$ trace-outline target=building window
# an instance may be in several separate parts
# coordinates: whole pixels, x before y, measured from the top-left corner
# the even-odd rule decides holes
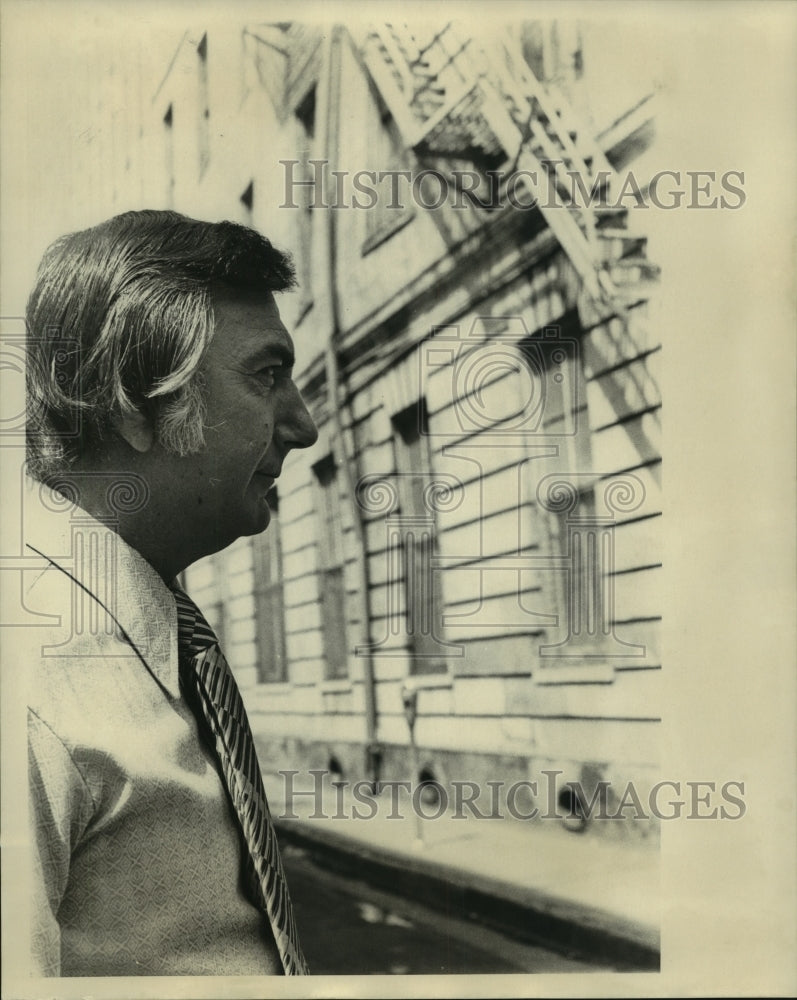
[[[279,682],[287,680],[287,670],[282,573],[282,551],[279,518],[279,501],[276,487],[268,495],[268,503],[271,510],[271,519],[267,530],[256,536],[253,543],[254,590],[258,655],[257,668],[259,682]]]
[[[548,83],[565,84],[571,80],[578,80],[583,74],[583,45],[581,27],[576,19],[543,21],[538,20],[525,22],[521,29],[521,42],[524,58],[538,80]]]
[[[343,678],[348,675],[347,618],[344,572],[343,532],[340,488],[335,457],[331,454],[313,466],[317,484],[319,590],[327,679]]]
[[[312,307],[313,298],[312,277],[312,216],[315,193],[312,183],[315,178],[315,170],[310,161],[313,157],[315,135],[316,89],[313,85],[295,110],[297,157],[295,195],[299,209],[297,214],[298,224],[298,253],[296,257],[299,292],[299,319]]]
[[[170,103],[163,118],[165,141],[166,200],[166,206],[169,210],[174,208],[175,200],[175,170],[174,147],[174,119],[173,104]]]
[[[198,130],[199,174],[201,180],[209,164],[210,158],[210,121],[208,72],[207,59],[207,35],[205,32],[197,48],[199,64],[198,69],[198,109],[199,113]]]
[[[407,632],[412,672],[416,674],[444,672],[447,668],[441,645],[442,636],[443,602],[441,572],[434,569],[434,558],[437,552],[437,527],[433,508],[426,502],[427,490],[433,480],[429,447],[427,408],[422,399],[393,417],[393,440],[398,482]]]
[[[362,253],[366,254],[391,236],[411,220],[414,214],[411,204],[410,184],[407,179],[395,176],[395,171],[408,171],[408,166],[402,154],[398,150],[402,148],[400,136],[392,116],[378,95],[374,95],[376,99],[370,102],[366,133],[368,137],[370,168],[375,175],[372,195],[367,194],[360,198],[365,219],[365,231]],[[388,175],[378,181],[380,172]]]
[[[254,180],[250,180],[249,184],[241,195],[239,200],[243,208],[243,220],[244,224],[250,227],[253,225],[254,184]]]
[[[226,645],[226,624],[227,620],[226,597],[226,564],[224,553],[217,553],[209,557],[214,581],[212,596],[202,600],[202,613],[218,640],[220,648],[224,649]]]
[[[553,586],[553,601],[562,625],[586,606],[584,591],[590,581],[575,578],[576,555],[572,546],[583,544],[579,523],[590,524],[595,516],[595,498],[586,387],[582,355],[581,328],[575,313],[567,313],[559,323],[537,331],[520,345],[521,352],[540,386],[542,395],[542,415],[536,433],[557,446],[558,454],[551,462],[551,470],[572,486],[575,504],[547,515],[551,555],[569,566],[569,571],[552,574],[557,581]]]

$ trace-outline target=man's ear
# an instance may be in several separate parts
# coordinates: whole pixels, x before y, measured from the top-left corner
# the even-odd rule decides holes
[[[141,453],[147,453],[151,448],[155,439],[154,426],[148,417],[143,413],[137,410],[129,410],[115,417],[113,423],[116,432],[135,450]]]

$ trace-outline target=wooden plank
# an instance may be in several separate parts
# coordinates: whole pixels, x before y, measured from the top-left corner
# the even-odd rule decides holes
[[[590,426],[593,430],[605,427],[639,412],[661,404],[660,377],[660,350],[641,359],[630,362],[621,367],[601,374],[587,383],[587,396]]]
[[[317,546],[313,545],[306,545],[300,549],[293,551],[284,551],[282,563],[282,578],[286,588],[289,581],[304,581],[315,576],[318,566]]]
[[[299,607],[285,607],[285,632],[293,634],[310,630],[317,630],[321,628],[320,604],[316,603],[306,604]]]
[[[627,313],[628,323],[616,317],[593,328],[583,337],[583,364],[586,377],[590,379],[609,369],[653,351],[661,346],[660,337],[654,332],[654,324],[642,313],[641,309],[632,309]]]
[[[616,571],[627,570],[651,565],[662,562],[663,545],[662,517],[653,517],[642,520],[618,525],[614,533],[614,563]]]
[[[663,576],[661,568],[651,568],[632,572],[615,575],[611,584],[614,595],[614,620],[620,622],[661,616],[663,600],[662,594]],[[618,625],[617,632],[619,637],[621,629]]]
[[[452,641],[469,638],[503,636],[521,632],[528,633],[542,628],[551,617],[533,607],[533,594],[523,594],[522,603],[517,594],[483,599],[464,609],[448,608],[444,616],[444,630],[445,638]]]
[[[529,550],[528,531],[523,529],[523,521],[529,519],[528,508],[517,508],[494,516],[481,518],[471,523],[449,531],[440,532],[438,539],[441,555],[447,559],[469,559],[489,557],[507,553],[521,553]]]
[[[534,649],[535,638],[525,635],[510,635],[502,637],[462,639],[463,656],[457,658],[451,657],[449,662],[451,673],[455,675],[480,676],[530,672],[533,664],[536,660]],[[511,710],[508,714],[518,714]]]
[[[615,679],[612,684],[556,685],[533,688],[534,715],[569,715],[581,717],[608,720],[624,719],[628,720],[647,719],[657,712],[662,700],[662,673],[658,668],[614,675]]]
[[[608,477],[595,485],[599,499],[606,488],[626,477],[633,482],[635,491],[643,494],[641,501],[634,509],[612,511],[616,525],[638,520],[645,516],[660,514],[662,510],[661,465],[660,461],[648,466],[634,469],[630,472]]]
[[[443,571],[442,582],[446,608],[453,614],[462,614],[468,609],[462,605],[477,606],[478,602],[498,597],[525,595],[521,600],[530,608],[539,604],[540,574],[533,569],[523,568],[519,560],[516,568],[496,560],[487,560],[461,568],[450,568]]]
[[[537,753],[557,760],[587,761],[607,761],[615,764],[658,765],[660,758],[660,738],[661,728],[659,723],[635,720],[612,722],[601,719],[565,719],[554,717],[548,719],[538,718],[534,720]]]
[[[656,413],[640,415],[621,424],[608,427],[594,433],[592,439],[593,466],[597,474],[604,475],[612,472],[635,467],[661,458],[661,434],[660,415]]]
[[[615,664],[621,672],[632,666],[638,666],[654,668],[662,666],[661,645],[661,638],[662,624],[660,620],[650,620],[630,623],[623,623],[616,626],[615,635],[623,642],[641,645],[645,647],[645,654],[637,660]]]

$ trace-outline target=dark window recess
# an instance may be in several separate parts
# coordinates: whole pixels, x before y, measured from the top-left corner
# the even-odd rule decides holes
[[[412,220],[414,213],[411,193],[406,178],[395,180],[392,175],[396,171],[408,171],[410,166],[401,141],[394,119],[379,96],[374,93],[367,124],[370,169],[378,176],[384,171],[383,181],[373,183],[371,194],[357,199],[365,206],[362,213],[365,217],[365,236],[361,253],[366,254],[383,242]]]
[[[255,537],[253,544],[255,610],[256,618],[257,663],[258,681],[263,682],[279,682],[287,680],[287,664],[285,634],[284,601],[282,578],[282,555],[278,495],[275,487],[268,495],[268,502],[272,513],[270,523],[266,531]]]
[[[254,180],[250,181],[243,193],[240,196],[239,200],[242,207],[241,213],[243,223],[249,227],[253,226],[254,185]]]
[[[299,162],[295,166],[297,183],[294,187],[296,202],[299,206],[297,214],[298,235],[297,274],[299,289],[299,318],[312,306],[313,296],[311,263],[312,257],[312,214],[315,191],[307,184],[315,179],[315,169],[309,161],[313,158],[315,131],[316,99],[316,87],[312,86],[295,111],[297,158]]]
[[[540,386],[540,406],[534,431],[545,441],[557,444],[559,450],[557,459],[551,461],[550,471],[560,473],[565,480],[572,482],[576,498],[576,507],[556,513],[541,511],[547,522],[552,556],[568,560],[572,557],[571,547],[574,521],[589,520],[595,516],[595,501],[586,382],[583,365],[582,329],[575,311],[571,309],[558,322],[539,330],[518,345],[532,376]],[[567,621],[572,590],[586,581],[570,580],[568,574],[544,574],[556,588],[554,598],[562,622]]]
[[[226,608],[224,583],[226,579],[226,566],[223,553],[217,553],[210,557],[214,575],[218,582],[217,592],[214,601],[203,602],[202,612],[218,640],[220,648],[224,651],[226,647]]]
[[[437,531],[435,513],[426,503],[426,492],[433,480],[428,433],[428,417],[425,400],[421,400],[393,417],[394,447],[398,477],[399,500],[402,523],[402,546],[408,646],[412,661],[412,672],[416,674],[445,672],[447,667],[442,644],[443,599],[441,573],[433,568],[437,547]]]
[[[224,607],[223,603],[218,601],[204,605],[202,610],[205,618],[219,641],[219,646],[223,651],[225,646],[225,622]]]
[[[324,642],[328,679],[345,678],[348,673],[348,653],[345,624],[346,604],[342,566],[336,566],[322,570],[322,584],[321,605],[322,619],[324,626]]]
[[[174,193],[175,189],[174,125],[174,117],[173,104],[170,103],[164,116],[163,121],[165,132],[165,147],[166,207],[170,209],[174,209],[175,199]]]
[[[348,674],[347,608],[344,575],[344,561],[342,539],[343,529],[337,465],[334,458],[331,454],[313,467],[317,479],[319,528],[318,555],[320,598],[324,648],[327,679],[345,678]]]
[[[197,53],[199,61],[198,72],[198,102],[199,112],[198,135],[199,171],[200,179],[204,174],[210,162],[210,135],[209,120],[210,116],[207,53],[208,45],[206,32],[197,46]]]

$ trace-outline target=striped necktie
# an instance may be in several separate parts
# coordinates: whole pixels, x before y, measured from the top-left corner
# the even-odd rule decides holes
[[[253,737],[238,687],[213,631],[189,596],[178,587],[172,587],[177,607],[180,680],[190,704],[198,708],[200,727],[204,722],[212,738],[235,812],[240,824],[248,851],[247,871],[257,904],[268,917],[286,975],[300,975],[309,973],[299,942],[292,907],[256,754]]]

